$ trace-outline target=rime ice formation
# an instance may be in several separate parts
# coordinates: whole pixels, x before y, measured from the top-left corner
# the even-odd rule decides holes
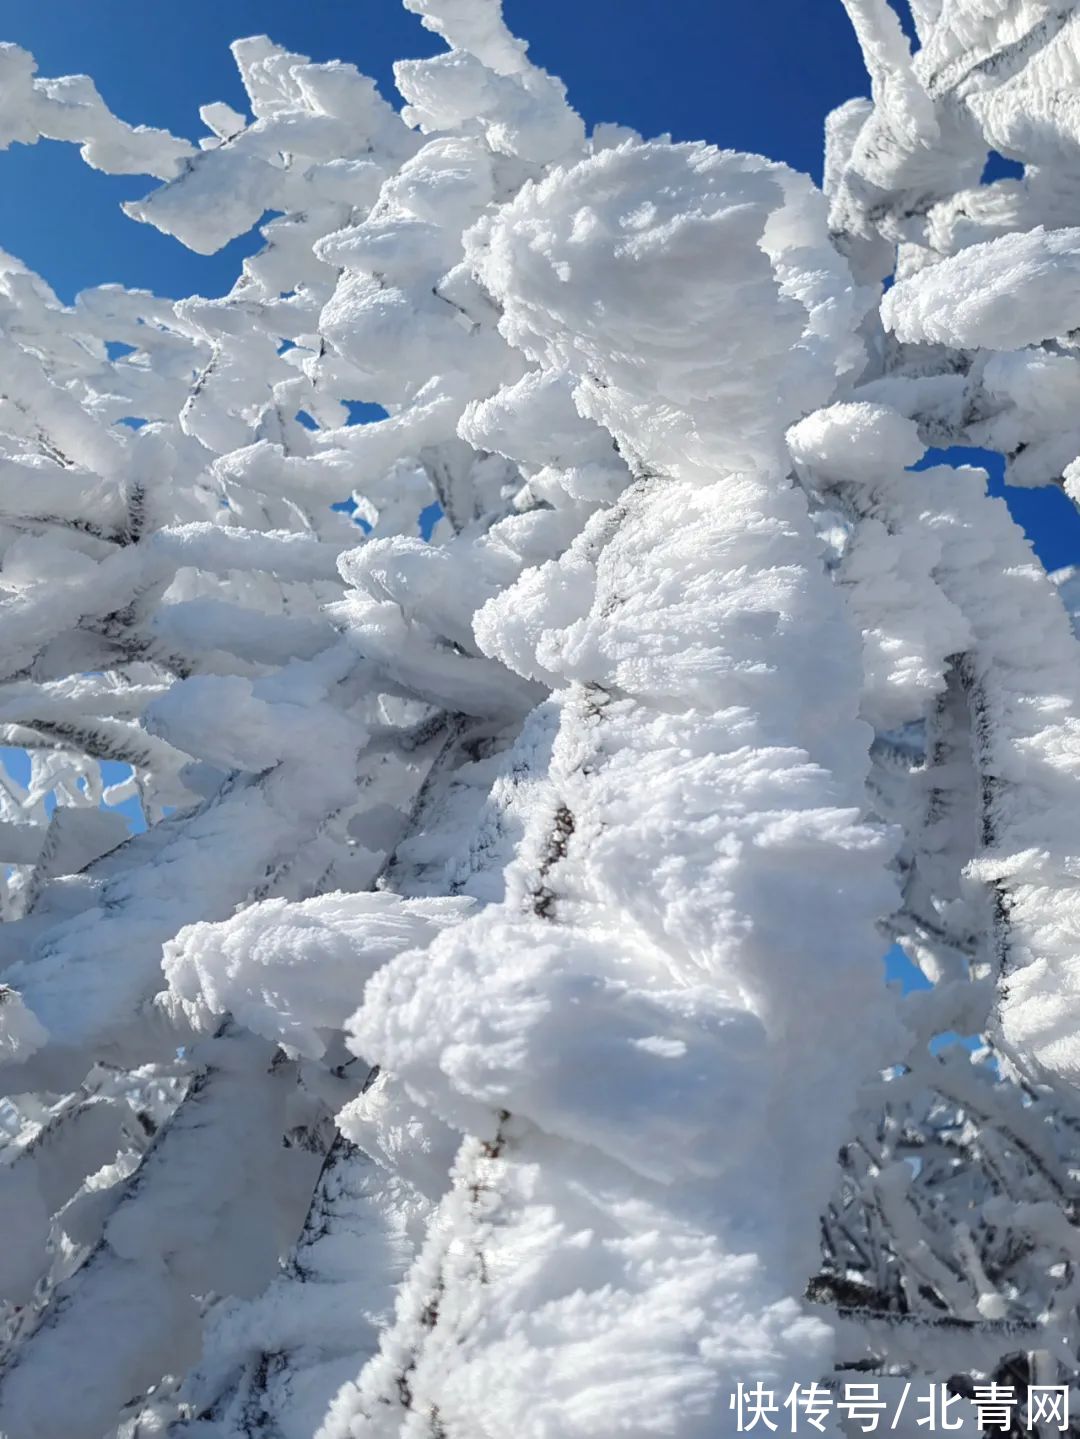
[[[0,726],[14,757],[0,776],[0,1213],[0,1435],[5,1439],[462,1439],[519,1432],[526,1439],[714,1439],[737,1428],[730,1401],[740,1382],[798,1398],[832,1377],[1069,1383],[1080,1355],[1072,1213],[1078,1123],[1080,696],[1073,576],[1047,576],[981,470],[926,459],[951,445],[1003,453],[1011,483],[1080,489],[1075,83],[1080,17],[1072,5],[913,2],[915,53],[886,0],[847,0],[873,92],[828,117],[824,193],[782,164],[583,122],[489,0],[405,0],[447,48],[396,68],[400,112],[349,64],[315,64],[257,37],[234,45],[250,115],[209,103],[198,145],[117,120],[85,77],[44,80],[17,46],[0,48],[0,144],[72,140],[91,166],[161,181],[127,212],[207,254],[258,224],[266,241],[225,298],[172,301],[104,285],[65,305],[19,261],[0,255]],[[902,999],[880,983],[880,953],[895,941],[931,986]],[[980,182],[992,150],[1022,163],[1022,179]],[[136,798],[148,826],[130,834],[119,808]],[[974,1057],[948,1035],[984,1036]]]

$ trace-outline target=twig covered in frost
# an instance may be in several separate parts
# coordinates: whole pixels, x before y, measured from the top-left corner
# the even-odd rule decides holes
[[[162,181],[127,213],[208,254],[278,211],[229,295],[172,302],[104,285],[66,306],[18,261],[0,256],[0,727],[29,757],[29,778],[0,771],[0,1186],[22,1246],[4,1254],[0,1427],[7,1439],[232,1439],[709,1436],[730,1431],[729,1393],[743,1380],[783,1391],[851,1372],[1071,1382],[1080,1355],[1076,1072],[1080,657],[1062,598],[979,470],[922,466],[928,445],[984,446],[1005,455],[1010,482],[1079,488],[1074,97],[1076,6],[917,3],[913,53],[887,0],[847,0],[873,90],[828,118],[825,188],[763,159],[586,126],[488,0],[406,0],[448,48],[396,68],[400,114],[349,64],[315,64],[258,36],[234,45],[251,115],[208,104],[199,146],[119,121],[84,77],[42,81],[17,47],[1,49],[0,144],[74,140],[90,165]],[[894,939],[932,987],[899,1001],[879,983],[880,950]],[[1023,178],[980,183],[989,150],[1022,162]],[[129,835],[113,810],[137,794],[150,827]],[[386,418],[350,425],[350,402],[380,405]]]

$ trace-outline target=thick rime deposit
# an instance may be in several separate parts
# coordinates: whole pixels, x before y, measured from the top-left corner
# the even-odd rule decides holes
[[[982,471],[927,451],[995,450],[1012,485],[1080,485],[1080,0],[912,0],[914,51],[887,0],[847,0],[873,92],[828,117],[824,187],[763,158],[585,125],[489,0],[404,0],[447,48],[396,67],[400,111],[349,63],[315,64],[258,36],[234,44],[250,114],[209,103],[197,145],[114,117],[86,77],[38,79],[29,54],[0,46],[0,144],[74,141],[91,167],[161,182],[126,212],[206,254],[260,225],[265,243],[224,298],[173,301],[107,284],[64,304],[16,259],[0,255],[0,952],[0,1439],[718,1439],[737,1432],[736,1390],[761,1383],[792,1410],[869,1374],[887,1398],[907,1384],[1072,1384],[1080,1368],[1080,645],[1080,576],[1047,574]],[[880,958],[896,943],[921,984],[905,998],[884,986]],[[981,182],[991,153],[1014,161],[1018,178]],[[832,1411],[819,1433],[862,1433]]]

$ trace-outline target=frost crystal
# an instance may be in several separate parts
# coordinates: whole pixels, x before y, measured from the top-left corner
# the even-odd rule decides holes
[[[0,255],[0,725],[9,760],[0,776],[0,1436],[4,1439],[478,1439],[712,1439],[735,1431],[731,1399],[756,1384],[782,1396],[873,1372],[883,1383],[1067,1384],[1077,1371],[1075,1135],[1080,1124],[1080,703],[1075,574],[1048,576],[980,469],[923,462],[931,447],[1002,453],[1011,483],[1080,489],[1079,5],[913,0],[914,54],[887,0],[847,0],[873,90],[828,117],[825,188],[761,158],[586,126],[489,0],[405,0],[446,50],[396,67],[400,113],[351,64],[314,64],[257,36],[234,45],[250,115],[211,102],[198,145],[113,117],[86,76],[44,80],[17,46],[0,47],[0,144],[70,140],[92,167],[161,181],[127,212],[204,254],[259,225],[265,243],[224,298],[169,301],[109,284],[65,305],[19,261]],[[923,983],[904,999],[881,984],[880,953],[897,942]],[[1020,162],[1022,178],[981,183],[990,151]]]

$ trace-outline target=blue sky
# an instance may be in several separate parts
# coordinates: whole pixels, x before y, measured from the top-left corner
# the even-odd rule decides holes
[[[767,154],[820,177],[823,119],[830,108],[869,87],[841,0],[775,0],[749,5],[730,0],[503,0],[510,27],[530,41],[532,58],[562,76],[586,121],[618,120],[650,136],[664,133]],[[392,97],[392,60],[434,53],[441,43],[392,0],[115,0],[27,0],[0,13],[0,36],[34,51],[42,74],[90,73],[111,108],[128,121],[159,125],[193,138],[202,133],[197,106],[221,98],[243,110],[244,98],[227,46],[235,37],[260,32],[317,60],[340,58],[359,64]],[[0,153],[0,245],[40,271],[67,301],[83,286],[115,280],[168,295],[223,293],[231,284],[243,255],[258,247],[258,235],[243,237],[212,258],[192,255],[174,241],[123,216],[118,203],[143,194],[150,185],[138,177],[111,177],[87,170],[72,146],[44,142]],[[1050,568],[1080,560],[1080,517],[1060,492],[1009,492],[1009,503]]]

